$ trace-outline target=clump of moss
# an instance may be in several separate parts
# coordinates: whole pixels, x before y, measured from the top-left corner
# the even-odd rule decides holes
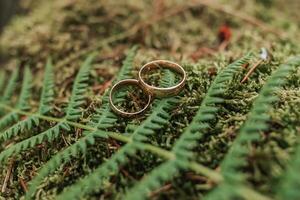
[[[190,7],[182,1],[133,1],[119,2],[90,0],[89,3],[82,0],[30,2],[30,12],[17,16],[7,28],[0,38],[4,69],[10,71],[16,67],[15,62],[19,62],[21,67],[28,64],[37,75],[35,92],[39,93],[46,59],[51,56],[54,61],[57,88],[56,111],[59,116],[69,96],[73,79],[84,56],[78,53],[85,49],[98,52],[93,70],[88,102],[84,116],[88,119],[94,108],[101,105],[101,95],[108,89],[115,74],[119,69],[126,49],[135,44],[140,45],[134,63],[136,69],[152,59],[171,59],[182,63],[188,74],[188,80],[178,108],[172,111],[171,123],[151,139],[152,143],[169,150],[185,128],[191,121],[211,83],[219,71],[249,50],[258,52],[261,47],[265,47],[271,52],[272,58],[269,62],[259,66],[246,83],[241,84],[240,81],[253,62],[235,77],[229,84],[225,95],[226,99],[209,134],[199,142],[196,152],[196,160],[206,166],[218,170],[221,162],[235,138],[241,125],[246,119],[253,102],[268,76],[283,62],[290,56],[299,53],[299,47],[295,41],[299,27],[291,14],[279,12],[285,17],[277,17],[280,9],[288,9],[291,13],[295,12],[294,1],[287,3],[283,1],[268,1],[269,7],[254,1],[245,1],[241,4],[229,2],[234,11],[241,10],[270,24],[278,30],[285,29],[285,37],[278,37],[231,15],[225,15],[221,12],[202,5]],[[249,183],[259,192],[272,196],[279,179],[295,149],[300,128],[299,120],[300,116],[299,106],[300,98],[300,69],[297,68],[284,88],[278,92],[280,100],[270,112],[270,130],[261,133],[262,139],[251,147],[253,152],[249,157],[246,173],[249,177]],[[114,141],[99,140],[96,145],[89,147],[87,155],[69,163],[46,180],[37,193],[40,198],[51,199],[64,187],[90,172],[104,160],[109,158],[122,144]],[[80,130],[74,130],[74,135],[64,134],[65,140],[59,140],[52,144],[45,144],[39,151],[29,151],[16,158],[12,170],[12,175],[3,198],[22,198],[25,189],[20,185],[20,179],[27,182],[34,176],[38,169],[53,155],[70,143],[74,142],[81,134]],[[155,168],[161,160],[148,153],[143,153],[133,158],[129,164],[123,167],[120,173],[107,181],[103,190],[93,194],[90,198],[122,199],[125,192],[147,172]],[[204,177],[189,173],[184,173],[161,191],[152,195],[152,199],[198,199],[213,189],[215,185]],[[226,48],[220,50],[218,30],[224,23],[230,28],[232,35]],[[124,132],[140,124],[147,116],[143,116],[129,121],[120,119],[115,131]],[[98,45],[111,37],[136,29],[137,31],[105,45]],[[7,173],[7,166],[1,166],[0,181],[1,186]],[[72,58],[61,66],[61,61]],[[173,15],[164,17],[165,12]],[[134,70],[133,77],[137,75]]]

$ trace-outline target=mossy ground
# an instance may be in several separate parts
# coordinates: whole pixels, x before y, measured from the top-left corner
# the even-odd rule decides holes
[[[253,101],[257,96],[260,89],[271,72],[289,57],[298,54],[300,49],[297,43],[299,38],[299,4],[297,0],[283,1],[268,0],[260,1],[221,1],[217,5],[222,8],[229,6],[233,14],[225,14],[221,11],[201,4],[190,6],[184,1],[143,1],[133,0],[129,1],[67,0],[55,0],[51,1],[24,1],[24,15],[15,17],[0,38],[2,58],[1,67],[7,71],[12,71],[19,62],[21,67],[28,64],[34,73],[35,90],[34,95],[36,101],[31,102],[34,108],[37,104],[46,60],[50,55],[55,62],[56,88],[56,115],[59,116],[69,97],[74,77],[84,56],[75,56],[84,49],[97,51],[98,55],[93,68],[88,101],[83,118],[88,120],[94,108],[101,105],[101,95],[110,85],[111,81],[121,65],[126,50],[137,43],[140,47],[135,59],[134,65],[137,70],[143,64],[154,59],[169,59],[182,63],[188,74],[188,80],[178,108],[173,110],[171,123],[152,138],[152,143],[169,150],[191,120],[198,108],[208,88],[218,71],[250,50],[258,53],[262,46],[270,51],[272,59],[258,67],[246,83],[241,84],[240,81],[247,72],[247,67],[229,83],[226,98],[215,122],[213,122],[208,134],[200,141],[196,151],[197,161],[209,167],[219,171],[219,164],[230,147],[241,125],[245,121]],[[284,88],[278,92],[280,100],[270,112],[271,117],[269,131],[261,133],[261,140],[252,146],[245,172],[249,177],[249,183],[258,191],[268,196],[273,197],[279,179],[295,148],[300,130],[300,68],[297,68]],[[27,183],[44,163],[54,154],[76,140],[81,134],[81,130],[74,130],[74,134],[61,133],[63,137],[52,144],[46,143],[33,150],[13,158],[12,174],[5,192],[0,195],[4,199],[18,199],[22,197]],[[36,195],[42,199],[51,199],[66,186],[86,174],[114,153],[122,144],[112,140],[99,141],[96,145],[89,147],[88,153],[80,159],[73,160],[46,180]],[[91,196],[92,199],[122,199],[122,194],[143,176],[162,161],[149,153],[142,153],[132,159],[129,164],[123,167],[119,174],[106,181],[106,188]],[[154,199],[198,199],[213,189],[215,185],[206,178],[189,172],[182,174],[172,182],[168,183],[160,190],[150,195]],[[114,131],[129,132],[147,116],[142,116],[132,120],[120,120]],[[225,24],[230,27],[231,36],[225,49],[221,46],[218,35],[219,28]],[[236,13],[254,17],[268,25],[254,25],[236,15]],[[118,38],[120,33],[125,33],[124,37],[102,46],[98,45],[109,37]],[[1,167],[0,184],[1,186],[10,164]],[[250,65],[256,63],[257,57]],[[22,139],[16,138],[16,142]]]

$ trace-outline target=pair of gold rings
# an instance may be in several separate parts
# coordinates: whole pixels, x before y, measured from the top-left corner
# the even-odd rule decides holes
[[[138,79],[130,79],[122,80],[116,83],[112,88],[109,95],[109,99],[110,105],[112,109],[115,113],[124,117],[133,117],[138,115],[146,111],[150,104],[153,99],[157,97],[160,98],[174,96],[180,93],[185,85],[186,79],[186,73],[184,69],[178,64],[170,61],[164,60],[155,60],[144,65],[140,70],[138,74]],[[116,91],[122,87],[127,85],[132,85],[140,87],[147,95],[147,104],[140,110],[136,112],[129,112],[123,111],[116,107],[113,101],[113,96]],[[151,85],[147,83],[142,77],[148,72],[155,69],[164,68],[170,69],[176,72],[181,75],[181,79],[179,83],[173,86],[164,88]]]

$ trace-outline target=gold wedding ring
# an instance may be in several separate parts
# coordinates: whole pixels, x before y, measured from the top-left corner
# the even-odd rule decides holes
[[[134,85],[140,87],[141,87],[138,80],[134,79],[125,79],[127,80],[122,80],[116,83],[112,88],[109,95],[109,102],[112,109],[115,113],[120,115],[124,117],[133,117],[138,115],[144,112],[149,106],[151,102],[152,98],[151,94],[150,94],[147,93],[148,100],[147,98],[147,103],[144,107],[144,108],[136,112],[127,112],[120,110],[122,109],[117,108],[113,102],[113,96],[114,94],[118,89],[127,85]]]
[[[138,115],[146,111],[154,97],[158,97],[159,98],[173,96],[179,94],[183,88],[185,84],[186,80],[186,73],[182,67],[178,64],[170,61],[164,60],[155,60],[144,65],[141,69],[138,74],[138,80],[134,79],[130,79],[122,80],[116,83],[112,88],[109,95],[109,102],[112,109],[115,113],[124,117],[133,117]],[[147,97],[147,104],[140,110],[136,112],[127,112],[117,108],[113,102],[113,97],[115,92],[122,87],[127,85],[134,85],[139,87],[146,93]],[[144,81],[143,76],[145,73],[150,71],[154,69],[160,69],[165,68],[170,69],[180,74],[182,77],[179,83],[173,86],[164,88],[162,87],[158,87],[150,85]]]
[[[155,60],[144,65],[139,72],[138,77],[139,82],[143,89],[153,96],[158,98],[174,96],[178,94],[183,88],[185,84],[186,80],[186,73],[182,67],[178,64],[170,61],[164,60]],[[150,85],[144,81],[143,76],[146,72],[148,72],[154,69],[159,69],[161,68],[165,68],[173,70],[180,74],[182,77],[181,81],[176,85],[169,87],[164,88],[151,85]]]

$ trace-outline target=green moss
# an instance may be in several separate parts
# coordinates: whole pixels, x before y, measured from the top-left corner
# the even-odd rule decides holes
[[[123,2],[90,0],[88,4],[84,0],[65,1],[56,0],[37,3],[32,0],[28,9],[32,11],[16,17],[0,37],[2,60],[1,64],[6,71],[13,71],[16,67],[15,62],[20,62],[21,72],[25,63],[29,65],[34,74],[34,91],[35,97],[31,104],[35,110],[38,104],[37,97],[41,89],[46,60],[49,56],[53,57],[56,85],[56,94],[54,115],[60,117],[71,93],[71,87],[83,58],[80,53],[87,50],[97,51],[97,57],[92,69],[88,99],[81,121],[86,123],[96,108],[103,103],[102,95],[120,67],[126,49],[137,43],[140,47],[133,64],[135,69],[132,76],[136,78],[136,71],[146,62],[156,59],[170,59],[183,64],[188,74],[188,81],[177,108],[172,111],[170,123],[150,138],[153,145],[169,150],[182,133],[184,128],[190,123],[216,74],[222,69],[249,50],[257,52],[264,46],[273,54],[271,61],[258,67],[245,84],[239,83],[247,72],[247,68],[235,75],[234,79],[228,83],[224,102],[209,132],[197,145],[195,159],[205,166],[218,171],[220,164],[237,135],[242,124],[246,119],[253,102],[266,80],[275,69],[291,56],[299,53],[298,36],[299,29],[297,1],[266,1],[262,4],[257,1],[245,1],[241,4],[234,2],[222,1],[235,10],[254,16],[268,23],[276,30],[285,32],[285,36],[281,38],[258,27],[237,18],[204,6],[194,6],[169,17],[162,17],[171,10],[186,7],[185,1],[139,1],[135,0]],[[251,187],[267,196],[273,197],[280,179],[296,148],[298,133],[300,129],[300,90],[300,68],[298,67],[291,76],[287,77],[287,84],[277,92],[280,99],[269,112],[270,118],[268,131],[261,132],[261,139],[251,146],[251,154],[248,158],[248,163],[244,173],[249,177],[247,181]],[[37,196],[44,199],[51,199],[62,191],[62,187],[69,186],[81,177],[89,173],[112,155],[123,143],[110,140],[98,139],[95,145],[89,146],[86,155],[73,160],[46,179],[38,191]],[[27,184],[36,173],[38,169],[57,152],[78,139],[82,134],[80,129],[74,129],[70,135],[63,131],[64,139],[58,139],[53,143],[47,143],[35,150],[28,151],[14,158],[11,178],[2,197],[8,199],[19,199],[25,194],[20,183],[21,177]],[[162,163],[162,159],[148,153],[139,153],[130,160],[129,164],[125,165],[119,173],[106,180],[102,190],[90,195],[87,199],[122,199],[124,193],[146,174]],[[179,177],[166,185],[161,192],[152,194],[152,199],[199,199],[211,191],[216,185],[209,180],[192,172],[182,172]],[[217,35],[219,27],[225,23],[231,26],[232,35],[229,46],[223,51],[216,50],[219,46]],[[118,124],[111,130],[123,133],[138,126],[150,114],[150,110],[145,116],[130,120],[119,119]],[[132,30],[141,24],[145,26],[135,33],[103,45],[99,45],[109,37],[116,37],[121,33]],[[0,166],[0,185],[1,187],[10,165]],[[21,136],[12,140],[13,143],[25,138]],[[146,24],[159,17],[163,18],[154,23]],[[1,145],[2,151],[10,143]],[[249,67],[256,62],[254,58]],[[39,126],[36,131],[41,131]],[[210,48],[210,52],[204,49]]]

